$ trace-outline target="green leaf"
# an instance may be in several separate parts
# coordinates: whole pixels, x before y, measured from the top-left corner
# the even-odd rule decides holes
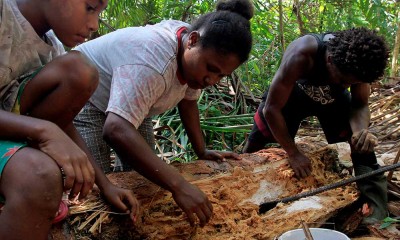
[[[385,217],[387,218],[383,219],[383,222],[386,222],[384,223],[388,222],[393,223],[400,222],[400,220],[389,217]]]
[[[388,227],[393,223],[391,222],[385,222],[381,224],[379,228],[379,229],[383,229]]]

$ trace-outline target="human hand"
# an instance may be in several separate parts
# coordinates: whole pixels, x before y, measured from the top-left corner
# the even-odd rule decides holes
[[[353,133],[350,143],[356,152],[363,153],[371,152],[373,151],[375,146],[377,146],[378,142],[378,138],[374,135],[367,130],[369,129],[363,129],[363,130]]]
[[[303,154],[299,152],[296,153],[296,154],[289,156],[289,163],[293,170],[294,170],[296,177],[301,178],[303,178],[311,175],[312,169],[311,163],[310,159]]]
[[[199,159],[210,160],[225,161],[227,157],[228,158],[233,158],[237,160],[241,160],[241,157],[237,153],[226,151],[208,150],[206,149],[202,155],[197,157],[201,158]]]
[[[213,208],[210,202],[207,197],[200,189],[193,185],[185,181],[183,184],[174,191],[172,193],[174,199],[180,208],[184,211],[187,216],[191,226],[193,227],[195,223],[195,218],[194,214],[196,214],[199,220],[201,228],[211,219]]]
[[[95,179],[95,172],[85,152],[78,147],[63,131],[54,124],[50,124],[40,136],[39,138],[34,140],[34,144],[36,144],[40,150],[50,156],[57,163],[65,177],[64,182],[64,191],[70,190],[69,198],[73,198],[79,194],[79,199],[84,199],[93,187]]]
[[[135,223],[139,214],[139,203],[133,193],[133,192],[127,189],[124,189],[116,186],[111,183],[110,183],[103,189],[102,193],[107,201],[114,206],[123,212],[129,213],[131,220]]]

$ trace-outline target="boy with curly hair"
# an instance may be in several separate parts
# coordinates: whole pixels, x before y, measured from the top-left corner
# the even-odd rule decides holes
[[[317,116],[328,142],[333,143],[344,141],[349,141],[351,148],[351,154],[356,176],[379,168],[373,148],[377,145],[377,139],[368,129],[370,118],[368,103],[370,92],[370,84],[383,75],[388,59],[388,49],[384,39],[373,31],[363,28],[352,29],[324,34],[308,34],[293,41],[288,47],[283,56],[281,64],[272,81],[270,88],[263,94],[263,100],[256,113],[254,119],[255,123],[243,151],[248,153],[260,150],[268,143],[275,142],[279,143],[289,156],[289,163],[297,177],[306,177],[310,175],[312,170],[309,158],[299,151],[295,144],[294,139],[301,121],[308,116]],[[372,209],[372,215],[364,219],[364,223],[371,223],[382,219],[387,216],[387,206],[386,177],[382,174],[357,183],[361,193],[361,197]]]

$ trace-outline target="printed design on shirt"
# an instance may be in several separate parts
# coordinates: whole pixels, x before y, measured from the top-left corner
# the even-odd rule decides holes
[[[315,86],[298,83],[297,82],[298,87],[303,90],[305,94],[309,96],[313,101],[321,103],[323,105],[329,104],[335,101],[331,94],[331,88],[329,85],[321,86]]]

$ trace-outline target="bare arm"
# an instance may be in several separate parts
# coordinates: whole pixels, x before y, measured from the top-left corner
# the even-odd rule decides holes
[[[111,183],[101,169],[97,164],[94,158],[91,154],[84,141],[74,126],[72,124],[66,129],[68,134],[80,148],[84,150],[88,157],[93,167],[95,174],[95,182],[106,199],[113,205],[122,211],[130,213],[130,217],[135,223],[139,210],[139,204],[137,200],[132,191],[126,189],[120,188]]]
[[[8,139],[16,141],[26,141],[30,140],[39,142],[42,139],[48,137],[50,129],[56,129],[62,131],[55,124],[48,121],[30,117],[23,116],[0,110],[0,137],[3,139]]]
[[[360,83],[351,86],[351,105],[350,120],[350,124],[353,134],[350,142],[355,151],[362,152],[371,152],[378,143],[378,139],[372,134],[368,130],[369,125],[370,121],[370,112],[368,104],[368,100],[370,93],[370,84],[366,83]]]
[[[76,196],[79,192],[81,197],[85,197],[94,184],[94,174],[93,169],[87,158],[87,155],[73,142],[69,136],[54,123],[44,120],[15,114],[3,111],[0,111],[0,138],[3,139],[18,141],[27,141],[29,145],[40,150],[48,155],[64,170],[66,177],[64,184],[64,190],[71,190],[71,196]]]
[[[182,99],[178,105],[181,120],[191,142],[194,150],[197,156],[202,159],[217,160],[223,160],[228,157],[234,158],[236,159],[240,159],[239,155],[235,153],[231,152],[220,151],[210,150],[206,149],[204,138],[202,134],[200,124],[199,111],[197,106],[197,102],[194,100],[188,100]]]
[[[199,112],[196,101],[191,101],[183,99],[178,105],[179,112],[182,123],[186,130],[189,138],[193,146],[193,148],[197,156],[203,156],[206,150],[204,139],[201,130],[200,123]]]
[[[280,66],[272,81],[266,102],[263,112],[272,133],[276,140],[289,155],[289,162],[294,171],[297,176],[302,177],[308,176],[311,172],[310,160],[298,151],[293,138],[289,134],[282,112],[283,107],[285,106],[297,80],[305,75],[313,67],[313,61],[312,57],[317,48],[317,44],[315,39],[307,39],[303,37],[291,43],[284,55]]]
[[[351,94],[352,98],[351,103],[351,109],[350,124],[353,132],[357,132],[364,129],[368,128],[370,121],[370,113],[368,103],[370,92],[370,85],[366,83],[360,83],[351,86]]]
[[[210,219],[212,212],[212,207],[206,195],[196,187],[188,182],[172,167],[167,164],[156,156],[143,138],[133,125],[126,120],[113,113],[109,113],[104,127],[104,137],[107,142],[119,155],[133,166],[135,170],[153,182],[166,189],[171,191],[176,202],[188,216],[191,225],[195,224],[194,212],[198,217],[202,226]]]

